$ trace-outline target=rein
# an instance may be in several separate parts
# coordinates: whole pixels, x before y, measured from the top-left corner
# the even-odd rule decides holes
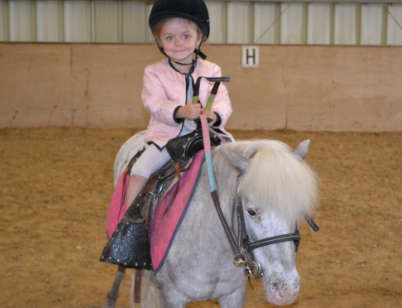
[[[247,276],[252,275],[254,279],[260,279],[263,275],[263,271],[260,264],[256,262],[253,254],[253,250],[265,246],[290,241],[294,241],[296,253],[297,252],[301,237],[297,228],[295,232],[261,239],[251,242],[249,238],[246,227],[243,208],[240,198],[236,196],[233,207],[235,208],[237,216],[238,233],[237,240],[235,233],[228,223],[223,214],[216,188],[216,183],[213,169],[209,134],[209,130],[205,114],[201,114],[200,119],[202,131],[206,164],[210,187],[210,193],[220,221],[232,250],[234,254],[234,265],[244,267]],[[228,81],[227,77],[220,78],[206,78],[215,82],[213,89],[207,103],[206,110],[210,110],[211,106],[216,94],[221,81]],[[201,78],[197,79],[192,103],[198,102],[198,92]],[[310,217],[306,215],[305,219],[316,233],[319,229],[318,227]]]

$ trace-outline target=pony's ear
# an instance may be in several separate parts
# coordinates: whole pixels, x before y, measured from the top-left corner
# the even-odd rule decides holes
[[[296,149],[293,153],[294,154],[301,159],[304,160],[308,153],[310,141],[309,139],[306,139],[299,144]]]
[[[221,148],[222,152],[231,165],[242,174],[246,172],[250,164],[249,160],[238,153],[224,148],[224,147]]]

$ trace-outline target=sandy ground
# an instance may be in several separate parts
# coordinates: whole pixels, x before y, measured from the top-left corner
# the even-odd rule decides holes
[[[89,308],[101,307],[114,277],[115,266],[98,262],[100,253],[105,243],[105,224],[107,207],[113,189],[112,172],[114,157],[121,144],[133,134],[133,130],[109,130],[45,128],[41,129],[0,129],[0,244],[1,250],[0,307],[66,307]],[[342,133],[274,132],[260,131],[244,132],[234,131],[235,137],[243,139],[263,137],[285,141],[294,147],[303,139],[310,138],[312,142],[307,160],[321,178],[321,201],[313,217],[322,229],[316,234],[305,225],[301,228],[302,240],[298,256],[298,269],[302,279],[301,291],[297,302],[289,307],[348,307],[352,308],[373,307],[402,307],[402,133],[360,134]],[[265,302],[260,282],[254,282],[254,289],[249,288],[246,307],[274,307]],[[117,307],[128,307],[128,296],[130,281],[125,279]],[[214,302],[189,304],[191,308],[218,307]]]

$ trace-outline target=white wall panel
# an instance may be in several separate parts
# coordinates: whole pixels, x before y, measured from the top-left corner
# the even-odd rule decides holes
[[[35,2],[28,0],[21,0],[19,1],[10,1],[9,5],[10,37],[10,41],[36,41],[36,32],[35,7]]]
[[[388,6],[388,22],[387,29],[388,29],[387,36],[387,40],[388,38],[387,44],[392,45],[402,45],[402,4],[393,4]]]
[[[37,0],[37,7],[36,11],[37,15],[37,40],[40,41],[59,42],[64,40],[64,28],[63,3],[57,0]]]
[[[375,3],[331,2],[297,2],[233,1],[220,1],[206,0],[210,15],[211,32],[209,42],[218,44],[233,43],[246,44],[250,43],[265,44],[306,44],[371,45],[402,45],[402,4],[390,2],[386,4]],[[118,42],[137,43],[152,42],[152,36],[148,28],[148,17],[152,5],[136,0],[0,0],[0,41],[81,42]]]
[[[250,13],[251,3],[240,2],[227,3],[227,19],[228,43],[249,43],[251,38],[250,37],[250,33],[251,27],[249,17],[250,19]]]
[[[330,44],[331,32],[331,5],[327,3],[313,3],[308,5],[308,17],[307,44]]]
[[[94,2],[95,8],[94,14],[95,18],[94,22],[95,26],[95,42],[118,42],[122,40],[122,29],[121,18],[120,13],[121,13],[119,4],[121,3],[117,1],[101,0],[97,0]]]
[[[383,10],[383,6],[380,4],[363,4],[361,7],[361,23],[362,21],[361,30],[361,45],[381,45],[382,39],[382,20],[383,16],[382,14]]]
[[[226,43],[227,37],[227,33],[226,28],[227,24],[226,11],[226,4],[223,2],[217,2],[211,1],[206,3],[208,7],[210,18],[210,27],[211,29],[209,39],[208,41],[211,43]]]
[[[146,24],[145,27],[146,27],[145,34],[145,42],[153,42],[154,40],[153,36],[149,28],[149,24],[148,21],[149,17],[152,7],[151,3],[146,6],[145,23]]]
[[[303,40],[303,30],[304,32],[303,23],[303,9],[304,7],[302,3],[283,3],[282,5],[281,36],[281,43],[286,44],[300,44],[304,43]]]
[[[255,19],[254,28],[254,43],[262,43],[273,44],[279,42],[279,37],[277,37],[280,30],[280,5],[273,3],[256,3],[254,7],[254,21]]]
[[[356,44],[356,14],[357,6],[354,4],[335,4],[335,15],[334,19],[335,24],[334,35],[334,44],[341,44],[352,45]]]
[[[65,41],[70,42],[91,42],[93,37],[92,28],[92,6],[90,1],[82,0],[72,0],[68,1],[65,1],[64,13],[65,29]]]
[[[150,40],[150,33],[148,25],[148,21],[149,7],[146,3],[131,0],[122,2],[123,34],[123,42],[146,42]]]
[[[0,41],[8,41],[9,39],[9,26],[8,11],[9,13],[8,3],[7,1],[0,1]]]

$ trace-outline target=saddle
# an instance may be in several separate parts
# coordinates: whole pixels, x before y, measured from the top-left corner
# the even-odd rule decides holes
[[[166,145],[166,149],[174,162],[178,163],[181,168],[188,164],[188,162],[196,153],[204,148],[202,135],[201,130],[201,126],[199,122],[197,122],[197,129],[192,132],[188,134],[171,139]],[[221,137],[219,137],[220,131],[216,131],[216,133],[210,131],[211,146],[217,146],[222,142]]]
[[[121,221],[119,223],[111,238],[105,246],[101,255],[100,261],[118,265],[129,268],[142,269],[152,269],[152,264],[150,250],[149,234],[151,217],[154,210],[153,205],[157,205],[176,184],[176,193],[179,188],[177,184],[181,177],[181,173],[186,171],[192,163],[194,155],[199,151],[203,149],[202,135],[198,129],[186,135],[180,136],[169,141],[166,147],[172,159],[161,168],[151,175],[144,187],[130,205]],[[215,134],[211,134],[211,144],[215,146],[221,144],[221,138]],[[129,170],[139,156],[135,154],[128,166]],[[173,198],[167,207],[166,212],[168,211],[175,198]]]

